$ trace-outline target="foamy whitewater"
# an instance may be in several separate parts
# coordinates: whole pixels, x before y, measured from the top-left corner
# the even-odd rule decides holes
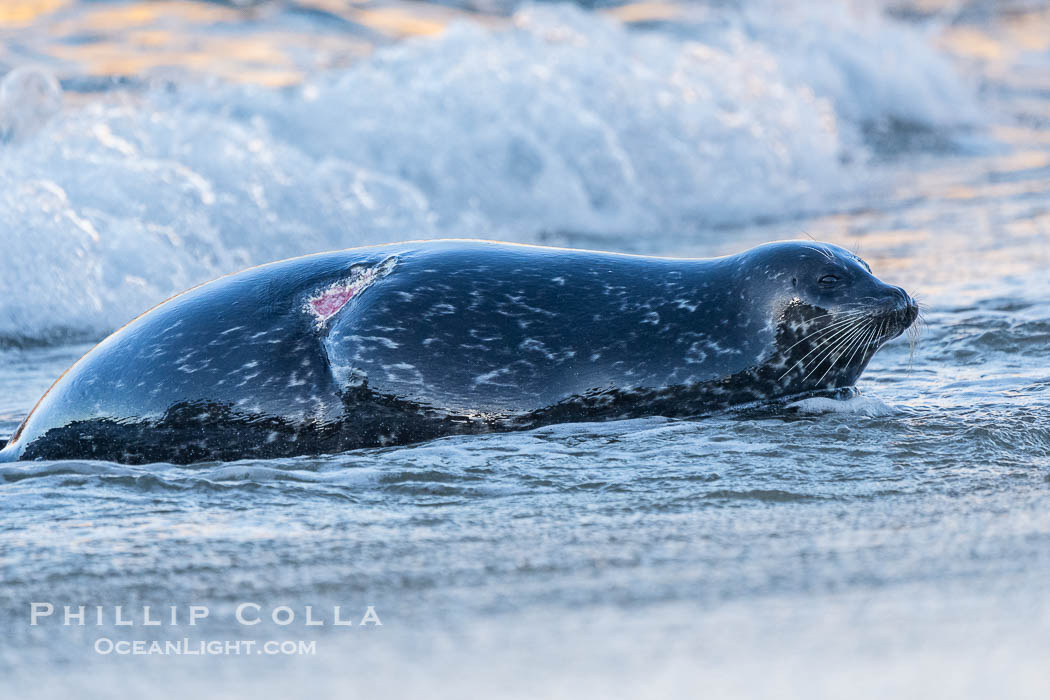
[[[879,351],[850,401],[803,400],[772,417],[748,412],[694,421],[659,418],[556,426],[519,434],[451,438],[413,446],[289,460],[133,467],[101,462],[16,463],[0,466],[0,695],[6,697],[363,696],[388,697],[1045,697],[1050,646],[1050,403],[1050,9],[1036,2],[719,2],[619,4],[418,3],[230,2],[96,0],[0,18],[0,435],[10,435],[52,381],[98,339],[169,295],[246,266],[323,250],[417,238],[476,237],[666,255],[713,257],[775,239],[812,236],[858,250],[881,279],[904,286],[926,304],[919,345],[902,338]],[[98,651],[108,642],[316,641],[313,654],[157,655]],[[180,624],[143,625],[143,605],[164,616],[174,605]],[[259,604],[260,624],[241,625],[235,614],[244,602]],[[85,623],[62,624],[66,606],[85,606]],[[30,625],[33,602],[53,604],[54,612]],[[190,605],[209,608],[199,625],[187,624]],[[295,612],[288,626],[270,617],[282,605]],[[370,605],[383,625],[359,625]],[[355,623],[334,625],[334,605]],[[307,605],[325,625],[305,625]]]

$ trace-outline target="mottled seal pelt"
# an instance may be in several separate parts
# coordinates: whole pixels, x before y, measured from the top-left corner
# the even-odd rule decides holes
[[[415,442],[446,435],[524,429],[551,423],[647,416],[698,416],[730,406],[852,387],[875,351],[914,322],[918,307],[902,289],[880,282],[860,258],[839,247],[811,242],[776,242],[717,259],[675,259],[475,241],[460,240],[405,243],[320,254],[260,266],[196,287],[150,310],[101,342],[68,370],[42,398],[2,453],[2,459],[103,459],[126,463],[174,462],[282,457]]]

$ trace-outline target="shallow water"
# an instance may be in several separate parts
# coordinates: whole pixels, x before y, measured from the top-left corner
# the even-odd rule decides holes
[[[850,402],[805,401],[793,415],[571,425],[317,458],[175,467],[69,462],[3,464],[0,482],[0,687],[27,696],[183,695],[194,692],[534,697],[670,697],[741,694],[787,697],[1045,697],[1050,640],[1050,280],[1050,11],[1031,3],[971,3],[964,12],[926,2],[842,11],[809,3],[632,6],[598,10],[552,7],[386,5],[385,13],[453,25],[443,33],[377,31],[362,19],[302,10],[322,3],[264,3],[250,17],[224,3],[158,3],[165,17],[133,21],[138,3],[71,3],[4,29],[4,62],[28,54],[59,78],[64,101],[6,101],[0,175],[5,252],[0,265],[0,433],[9,434],[52,380],[96,339],[169,293],[245,265],[316,250],[407,238],[466,235],[675,255],[719,255],[772,239],[811,236],[857,249],[882,279],[903,286],[927,304],[921,343],[913,350],[903,337],[879,351]],[[310,656],[99,656],[99,639],[316,640]],[[177,57],[171,66],[95,62],[99,55],[141,53],[141,32],[164,30],[170,45],[191,44],[209,60]],[[294,624],[239,625],[233,611],[244,601],[296,610]],[[113,625],[114,604],[141,623],[141,606],[179,606],[180,626]],[[61,605],[106,606],[103,626],[62,626]],[[355,620],[373,605],[383,626],[333,626],[334,604]],[[269,49],[252,54],[256,72],[244,70],[229,34]],[[51,601],[57,614],[30,627],[29,602]],[[184,616],[192,603],[210,607],[209,618],[190,628]],[[328,624],[303,625],[309,604]],[[293,66],[276,81],[272,65]]]

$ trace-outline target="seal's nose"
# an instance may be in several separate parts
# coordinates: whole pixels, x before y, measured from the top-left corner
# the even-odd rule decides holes
[[[898,335],[911,326],[918,317],[919,311],[917,302],[901,287],[890,285],[885,285],[884,296],[885,312],[892,321],[891,327],[893,336]]]
[[[901,287],[893,286],[892,291],[898,302],[898,312],[905,328],[909,326],[916,320],[919,310],[917,302]]]

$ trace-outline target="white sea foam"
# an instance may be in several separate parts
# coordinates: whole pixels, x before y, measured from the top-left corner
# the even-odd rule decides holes
[[[709,227],[832,209],[870,195],[869,148],[862,137],[869,123],[902,122],[945,133],[975,119],[974,96],[927,39],[913,28],[827,2],[784,9],[777,3],[745,11],[707,8],[709,22],[685,22],[675,31],[630,29],[611,19],[569,6],[524,7],[505,28],[458,23],[436,38],[406,41],[338,74],[325,74],[294,90],[189,85],[133,96],[110,94],[67,110],[0,146],[0,230],[4,231],[4,255],[0,263],[0,336],[45,337],[63,328],[102,334],[174,292],[248,265],[324,249],[435,236],[471,236],[536,241],[546,232],[579,231],[597,235],[605,247],[625,248],[639,235],[696,233]],[[52,111],[53,93],[36,91],[40,100],[14,100],[26,110]]]
[[[880,417],[896,415],[899,411],[878,398],[867,396],[858,396],[845,400],[840,400],[822,397],[808,398],[789,404],[788,408],[796,409],[800,414],[809,415],[836,414],[858,415],[868,417]]]

